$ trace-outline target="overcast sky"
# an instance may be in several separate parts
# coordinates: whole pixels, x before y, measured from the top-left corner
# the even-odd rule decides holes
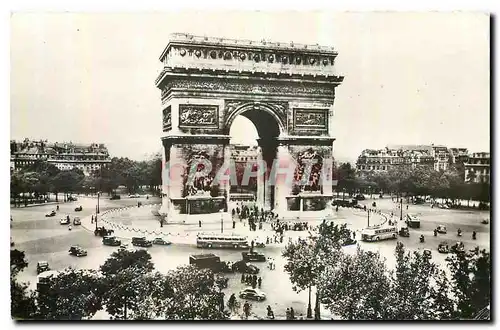
[[[107,143],[111,155],[141,159],[146,155],[160,150],[161,122],[160,91],[155,88],[154,81],[161,69],[158,58],[168,41],[168,35],[174,31],[208,36],[316,44],[335,46],[339,53],[336,63],[339,73],[345,76],[344,82],[337,90],[334,108],[335,158],[353,161],[365,148],[382,148],[388,144],[442,144],[452,147],[466,147],[473,151],[489,151],[489,112],[489,18],[486,14],[456,13],[346,13],[181,12],[166,14],[14,14],[11,19],[11,139],[42,138],[52,141],[93,142]],[[244,120],[233,123],[232,132],[254,132],[246,136],[234,136],[238,142],[247,142],[256,138],[255,130],[248,129]]]

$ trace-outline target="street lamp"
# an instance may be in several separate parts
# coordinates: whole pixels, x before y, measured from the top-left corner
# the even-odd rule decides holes
[[[99,203],[100,199],[100,190],[97,194],[97,207],[96,212],[99,213],[100,213]]]
[[[223,210],[218,211],[220,212],[221,216],[221,233],[223,233]]]
[[[370,227],[370,221],[369,223],[370,217],[370,209],[368,209],[368,214],[367,212],[368,216],[368,227]]]
[[[404,220],[403,219],[403,209],[402,211],[403,201],[401,197],[400,199],[400,221]]]

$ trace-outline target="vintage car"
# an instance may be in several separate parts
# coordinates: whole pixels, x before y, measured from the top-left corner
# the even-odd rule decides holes
[[[247,288],[239,292],[239,297],[243,299],[247,299],[251,300],[262,301],[266,299],[266,297],[265,293],[258,289],[251,288]]]
[[[427,248],[423,250],[423,256],[428,259],[431,259],[432,257],[432,253],[430,249]]]
[[[357,243],[357,241],[351,237],[349,237],[341,239],[341,244],[342,246],[346,246],[353,245]]]
[[[164,239],[160,237],[156,237],[158,238],[153,239],[152,243],[156,245],[169,245],[173,244],[171,242]]]
[[[72,255],[79,257],[86,256],[87,256],[87,251],[80,247],[81,246],[74,245],[76,246],[71,246],[69,250],[69,254]]]
[[[436,230],[438,233],[445,234],[447,233],[447,229],[446,226],[442,225],[438,225],[440,226],[437,226]]]
[[[72,202],[73,201],[77,201],[78,199],[77,198],[73,196],[69,196],[67,199],[67,201]]]
[[[410,235],[409,229],[406,227],[402,227],[399,231],[399,236],[405,237],[409,237]]]
[[[243,273],[254,274],[258,274],[260,271],[261,270],[257,267],[243,260],[241,260],[239,261],[234,263],[232,267],[233,270],[237,272]]]
[[[75,217],[73,221],[73,225],[81,225],[81,219],[79,217]]]
[[[60,224],[62,225],[66,225],[70,224],[70,219],[67,217],[60,219]]]
[[[255,252],[255,251],[253,252],[242,252],[242,256],[244,261],[266,261],[266,258],[264,254],[259,252]]]
[[[50,269],[49,265],[47,261],[39,261],[37,264],[37,274],[39,274],[46,271],[49,271]]]
[[[75,212],[79,212],[83,210],[82,206],[78,206],[80,207],[76,207],[74,210]]]
[[[135,246],[146,247],[150,247],[152,246],[152,242],[148,240],[144,237],[133,237],[132,240],[132,245]]]
[[[119,240],[114,236],[105,236],[102,241],[103,245],[112,246],[119,246],[121,245],[121,241]]]
[[[120,200],[121,199],[120,195],[114,195],[109,199],[112,200]]]
[[[480,222],[483,224],[489,224],[489,220],[488,219],[484,219]]]
[[[465,247],[463,242],[458,242],[451,246],[450,251],[456,253],[466,252],[465,251]]]
[[[129,198],[138,198],[142,197],[138,194],[133,194],[129,195]]]
[[[114,230],[110,229],[105,229],[105,227],[97,227],[94,231],[95,236],[106,237],[104,236],[109,236],[114,233]]]
[[[51,212],[45,215],[45,217],[52,217],[56,215],[56,211],[52,210]]]
[[[448,243],[444,242],[441,242],[438,246],[438,252],[441,253],[449,253],[450,251],[450,249]]]
[[[355,199],[359,201],[361,200],[365,200],[365,196],[361,194],[359,194],[355,196]]]

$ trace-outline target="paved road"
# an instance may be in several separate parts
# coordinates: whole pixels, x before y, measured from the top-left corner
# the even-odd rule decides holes
[[[77,268],[98,268],[117,247],[102,246],[101,240],[83,228],[74,226],[71,232],[66,227],[59,224],[59,219],[67,214],[75,216],[74,208],[81,204],[84,210],[77,215],[81,217],[90,215],[95,208],[96,200],[83,198],[78,201],[61,205],[58,215],[52,218],[45,218],[44,214],[52,210],[55,206],[44,206],[11,210],[14,219],[11,235],[16,243],[16,248],[25,251],[30,265],[18,278],[22,281],[29,281],[33,289],[36,284],[36,261],[47,260],[53,269],[61,270],[69,266]],[[409,206],[408,212],[404,203],[404,213],[419,213],[422,222],[419,230],[411,229],[411,236],[407,238],[397,238],[411,250],[421,249],[425,247],[433,249],[433,259],[440,264],[444,264],[445,256],[436,252],[437,245],[441,240],[456,241],[456,229],[461,228],[465,235],[460,240],[464,242],[467,248],[472,248],[476,245],[489,249],[489,225],[480,224],[481,220],[490,215],[486,212],[432,209],[428,206]],[[277,269],[270,271],[264,263],[254,263],[262,269],[260,275],[263,280],[262,290],[267,293],[268,299],[264,302],[253,302],[253,311],[264,316],[267,305],[271,305],[277,316],[284,315],[287,307],[293,307],[297,315],[305,314],[307,303],[307,292],[295,293],[283,268],[284,262],[280,256],[282,248],[278,246],[268,246],[263,251],[267,256],[275,259]],[[225,250],[200,250],[193,246],[175,245],[168,246],[154,246],[148,249],[157,270],[165,272],[188,263],[189,255],[206,252],[215,252],[223,260],[236,261],[241,259],[241,251]],[[131,225],[138,224],[142,226],[158,226],[157,220],[152,216],[149,208],[127,210],[112,215],[117,221]],[[388,268],[395,264],[394,253],[396,239],[374,243],[359,242],[363,249],[379,251],[387,260]],[[358,210],[340,209],[338,215],[339,222],[347,222],[351,228],[358,230],[366,226],[366,213]],[[137,199],[124,199],[117,201],[101,200],[101,211],[115,207],[136,205]],[[225,290],[227,298],[232,292],[236,293],[245,287],[240,281],[240,274],[230,275],[229,288]],[[90,256],[81,258],[72,257],[67,254],[69,246],[74,244],[80,245],[88,250]],[[386,213],[395,212],[396,204],[389,199],[376,200],[380,209]],[[448,234],[433,238],[432,231],[439,223],[448,226]],[[478,239],[473,242],[470,236],[473,229],[478,232]],[[424,244],[419,243],[418,238],[422,233],[427,237]],[[351,253],[355,252],[356,246],[344,248]],[[196,225],[192,228],[182,227],[189,231],[196,231]],[[372,200],[361,202],[371,206]],[[372,216],[371,225],[377,219]],[[106,318],[104,313],[97,316]],[[144,216],[137,216],[141,211]],[[244,225],[237,222],[238,226]]]

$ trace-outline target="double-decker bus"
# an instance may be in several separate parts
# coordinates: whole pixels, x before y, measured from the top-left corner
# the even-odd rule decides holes
[[[396,226],[375,226],[373,227],[369,227],[362,230],[362,240],[365,241],[378,241],[386,239],[396,239],[397,237],[397,231]]]
[[[248,238],[246,236],[226,234],[201,233],[197,235],[197,248],[224,248],[245,249],[249,248],[248,242]]]

